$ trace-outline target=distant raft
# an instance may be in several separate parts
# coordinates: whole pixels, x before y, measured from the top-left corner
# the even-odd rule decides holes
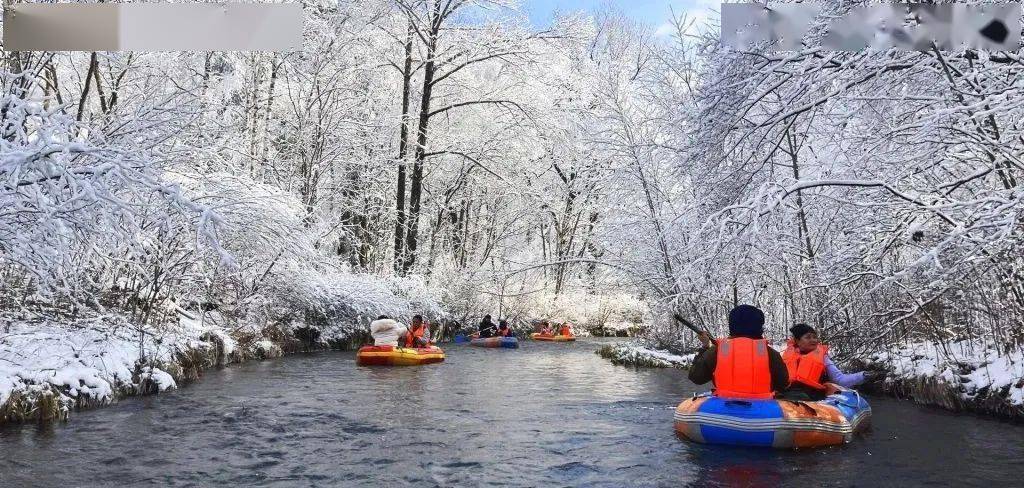
[[[530,335],[531,339],[539,341],[566,342],[575,341],[575,337],[571,335],[567,336],[561,335],[555,335],[536,333]]]
[[[518,339],[514,337],[491,337],[489,338],[477,338],[470,341],[471,346],[490,348],[518,348],[519,346]]]
[[[411,366],[443,362],[446,356],[442,349],[432,346],[424,348],[407,348],[385,345],[383,346],[365,346],[359,349],[356,356],[357,365],[362,366]]]
[[[712,396],[708,393],[683,401],[677,408],[674,417],[674,428],[678,434],[692,441],[700,443],[780,448],[784,449],[822,447],[844,444],[851,441],[854,434],[866,429],[870,425],[871,409],[866,400],[853,390],[844,390],[821,401],[793,401],[780,399],[748,400],[729,399]]]

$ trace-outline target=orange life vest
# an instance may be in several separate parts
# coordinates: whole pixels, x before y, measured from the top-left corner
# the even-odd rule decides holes
[[[499,327],[498,331],[499,335],[503,337],[508,337],[511,333],[511,328],[501,329]]]
[[[717,339],[717,361],[713,377],[715,386],[714,395],[719,397],[749,399],[768,399],[773,397],[767,341],[763,339],[737,338]]]
[[[416,339],[423,337],[425,330],[425,326],[422,325],[411,330],[406,335],[405,347],[416,347]]]
[[[563,336],[570,336],[572,335],[571,331],[570,326],[566,325],[563,325],[560,330],[559,334]]]
[[[788,371],[791,385],[797,382],[817,390],[823,390],[827,389],[821,382],[822,374],[826,371],[825,358],[829,347],[820,343],[815,350],[802,355],[792,339],[787,342],[787,348],[782,356]]]

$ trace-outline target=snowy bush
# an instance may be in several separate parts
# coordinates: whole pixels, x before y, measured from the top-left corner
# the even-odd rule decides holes
[[[637,343],[621,343],[617,344],[606,345],[597,351],[597,354],[609,360],[615,364],[621,365],[666,368],[664,367],[690,368],[697,353],[677,355],[645,347]]]
[[[66,313],[83,308],[102,309],[105,301],[113,301],[117,305],[152,310],[158,286],[167,277],[153,271],[151,258],[161,250],[160,241],[169,235],[172,220],[187,222],[189,250],[204,249],[224,258],[216,240],[217,214],[210,209],[184,197],[177,186],[163,180],[148,151],[138,147],[114,145],[90,135],[89,128],[35,92],[41,82],[26,74],[16,75],[0,71],[0,112],[3,116],[0,132],[0,206],[6,210],[0,214],[0,263],[5,281],[0,289],[0,306],[7,309],[48,308],[50,314]],[[123,300],[104,293],[119,288],[131,288],[130,298]]]

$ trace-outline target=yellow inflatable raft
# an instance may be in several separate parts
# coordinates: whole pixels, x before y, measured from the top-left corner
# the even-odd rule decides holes
[[[410,366],[443,362],[445,358],[444,350],[434,346],[423,348],[404,348],[387,345],[385,346],[363,346],[357,353],[357,365],[362,366]]]
[[[575,337],[571,335],[569,336],[557,335],[553,335],[537,333],[530,334],[531,339],[539,341],[566,342],[571,341],[575,341]]]

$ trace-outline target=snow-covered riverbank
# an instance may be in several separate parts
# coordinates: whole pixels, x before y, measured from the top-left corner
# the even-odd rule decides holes
[[[870,355],[861,365],[873,369],[885,370],[889,373],[884,383],[878,386],[884,392],[923,404],[939,406],[955,411],[967,411],[1024,421],[1024,353],[999,354],[993,349],[980,348],[975,345],[964,343],[955,343],[942,348],[933,344],[917,343]],[[677,355],[651,348],[636,342],[603,346],[597,353],[615,364],[646,367],[670,367],[689,368],[694,358],[695,354]]]
[[[281,356],[285,345],[280,337],[296,341],[283,331],[268,338],[252,331],[229,331],[214,323],[202,323],[185,317],[172,327],[140,329],[120,316],[111,315],[67,324],[13,322],[0,336],[0,423],[36,420],[67,419],[71,411],[113,403],[123,397],[160,392],[197,380],[204,370],[229,363]]]
[[[958,342],[942,346],[926,343],[916,343],[900,346],[888,351],[871,354],[865,362],[869,367],[887,370],[890,374],[882,387],[886,392],[924,404],[940,406],[955,411],[963,410],[1006,418],[1024,420],[1024,353],[1017,351],[1000,354],[993,348],[967,342]]]
[[[637,342],[627,342],[602,346],[596,353],[609,360],[614,364],[629,366],[654,367],[664,368],[669,367],[688,368],[697,354],[694,353],[679,355],[647,347]]]

